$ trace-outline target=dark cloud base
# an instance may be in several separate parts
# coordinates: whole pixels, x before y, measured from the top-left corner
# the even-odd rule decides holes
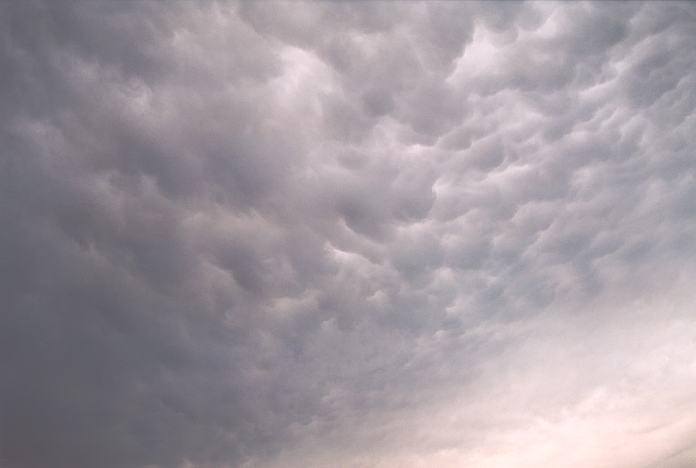
[[[44,2],[31,0],[0,3],[0,466],[15,468],[306,466],[600,466],[613,467],[690,466],[696,431],[692,393],[696,369],[689,355],[696,342],[687,305],[695,251],[696,213],[696,10],[693,3],[498,3]],[[550,426],[547,452],[530,454],[515,448],[511,434],[544,434]],[[652,425],[655,439],[627,436],[635,427]],[[563,453],[565,436],[582,440],[573,456]],[[661,391],[665,407],[646,396]]]

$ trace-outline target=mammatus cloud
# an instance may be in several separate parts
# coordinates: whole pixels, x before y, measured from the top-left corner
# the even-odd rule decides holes
[[[696,9],[692,3],[250,2],[40,2],[4,2],[0,7],[0,389],[0,465],[13,468],[252,467],[436,467],[684,468],[696,465],[696,329],[693,284],[696,273]]]

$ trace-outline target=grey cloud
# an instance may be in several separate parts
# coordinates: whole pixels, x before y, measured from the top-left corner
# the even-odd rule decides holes
[[[691,317],[694,239],[694,9],[691,3],[480,3],[421,2],[327,3],[131,3],[31,1],[0,6],[0,256],[0,465],[21,468],[57,467],[488,466],[631,467],[685,465],[693,447],[694,326]]]

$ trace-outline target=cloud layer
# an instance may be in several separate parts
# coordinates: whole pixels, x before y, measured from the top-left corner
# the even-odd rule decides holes
[[[696,242],[696,8],[690,3],[250,2],[25,2],[0,4],[0,318],[0,467],[35,468],[394,466],[687,468],[696,458],[696,318],[693,313]]]

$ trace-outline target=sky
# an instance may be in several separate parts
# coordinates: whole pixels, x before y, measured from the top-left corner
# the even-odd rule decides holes
[[[694,468],[696,456],[696,3],[442,2],[4,1],[0,6],[0,468],[233,468],[370,467],[563,468]]]

